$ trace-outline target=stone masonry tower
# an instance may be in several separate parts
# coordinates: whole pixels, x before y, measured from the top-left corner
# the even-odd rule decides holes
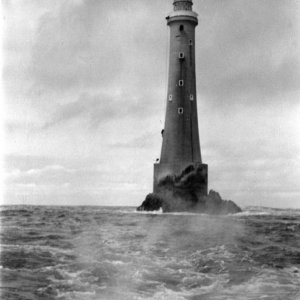
[[[198,128],[197,105],[196,80],[195,67],[195,28],[198,23],[197,14],[192,10],[193,0],[174,0],[173,4],[174,10],[166,17],[168,26],[170,27],[170,41],[169,64],[168,85],[167,102],[165,120],[165,127],[162,133],[163,138],[160,161],[154,164],[154,192],[158,192],[158,186],[159,180],[167,175],[179,175],[187,166],[192,166],[200,172],[201,192],[203,195],[207,195],[207,165],[202,163]]]

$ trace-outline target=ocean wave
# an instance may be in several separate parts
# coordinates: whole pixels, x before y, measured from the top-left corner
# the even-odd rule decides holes
[[[128,212],[126,213],[131,213],[145,215],[154,215],[171,216],[199,216],[216,217],[223,217],[223,216],[207,214],[205,213],[187,212],[163,212],[161,208],[160,210],[156,211],[136,211]]]
[[[298,284],[300,280],[300,259],[299,242],[300,218],[291,211],[249,207],[242,214],[223,216],[188,213],[135,212],[135,208],[120,207],[116,208],[73,207],[69,208],[37,207],[31,208],[27,207],[25,212],[21,209],[10,217],[3,216],[2,223],[12,226],[2,228],[2,253],[1,258],[4,298],[11,299],[59,299],[63,300],[152,299],[198,299],[221,300],[229,299],[250,300],[257,299],[296,300],[299,292]]]
[[[251,216],[261,216],[272,215],[272,213],[264,211],[246,211],[248,210],[244,211],[234,214],[230,214],[230,216],[236,217]]]
[[[284,216],[300,216],[300,209],[287,209],[275,208],[259,206],[249,206],[243,208],[243,212],[235,214],[236,215],[250,215],[248,216],[255,215],[265,215]]]

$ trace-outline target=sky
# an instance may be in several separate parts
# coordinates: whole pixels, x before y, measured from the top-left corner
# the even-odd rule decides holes
[[[169,33],[165,18],[172,9],[172,0],[2,0],[2,56],[3,60],[2,86],[4,117],[4,185],[3,204],[64,205],[139,205],[152,190],[153,164],[160,154],[161,140],[167,94],[168,46]],[[196,63],[198,110],[200,140],[203,162],[209,166],[209,188],[218,191],[224,199],[231,199],[243,207],[250,205],[278,207],[300,208],[300,0],[194,0],[194,9],[199,15],[199,24],[196,30]]]

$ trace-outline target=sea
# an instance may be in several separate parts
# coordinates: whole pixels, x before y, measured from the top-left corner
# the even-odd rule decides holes
[[[1,299],[25,300],[30,299],[100,300],[104,299],[121,300],[147,299],[230,300],[300,300],[300,210],[267,208],[263,207],[246,207],[242,213],[224,216],[187,213],[136,212],[134,207],[100,207],[82,206],[78,207],[34,206],[2,206],[0,210],[1,218]]]

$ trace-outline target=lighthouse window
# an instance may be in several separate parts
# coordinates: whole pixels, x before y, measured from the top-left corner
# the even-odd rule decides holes
[[[193,94],[190,94],[190,100],[193,101],[194,99],[194,98]]]
[[[179,59],[183,59],[184,58],[184,54],[185,53],[181,52],[179,54]]]
[[[169,98],[168,96],[169,101],[172,101],[172,95],[170,93]]]
[[[183,31],[184,30],[184,26],[182,25],[180,25],[179,28],[180,31]]]
[[[183,109],[184,108],[180,107],[178,109],[178,114],[183,114]]]
[[[183,80],[179,80],[179,86],[183,86],[184,85],[184,81]]]

